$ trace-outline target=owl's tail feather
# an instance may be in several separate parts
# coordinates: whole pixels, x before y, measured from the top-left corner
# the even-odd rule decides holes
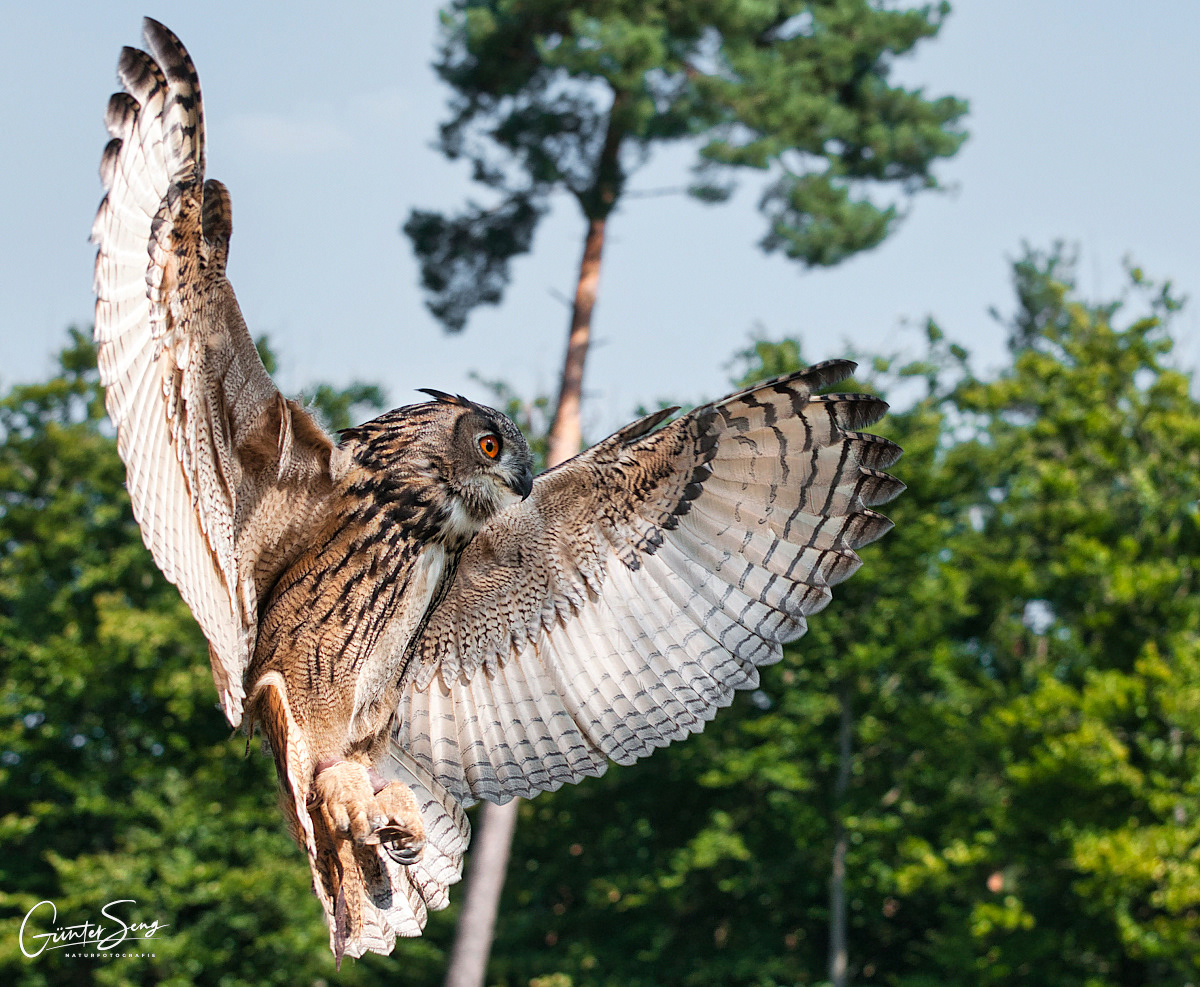
[[[425,769],[393,744],[374,768],[386,781],[406,784],[416,797],[427,840],[420,860],[407,866],[392,858],[387,844],[363,845],[335,836],[328,828],[311,789],[314,763],[303,731],[293,719],[281,676],[273,672],[262,677],[254,688],[251,707],[269,742],[286,789],[282,806],[296,841],[307,850],[316,895],[322,903],[330,929],[330,946],[339,965],[343,956],[359,957],[369,951],[390,955],[397,937],[420,936],[430,911],[444,909],[449,903],[449,886],[461,880],[463,857],[470,839],[470,824],[462,807]]]

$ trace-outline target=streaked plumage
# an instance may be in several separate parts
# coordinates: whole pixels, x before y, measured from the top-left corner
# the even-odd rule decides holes
[[[280,395],[257,356],[224,271],[233,224],[225,186],[204,179],[204,116],[195,69],[178,39],[157,22],[145,21],[148,54],[126,47],[118,65],[124,92],[111,97],[101,175],[107,191],[95,221],[98,358],[136,517],[156,562],[188,602],[207,638],[218,695],[230,724],[260,725],[275,756],[292,832],[307,851],[336,956],[391,951],[397,935],[417,935],[459,875],[469,832],[462,805],[553,790],[696,732],[791,641],[859,564],[855,549],[883,535],[891,523],[869,508],[895,496],[903,485],[882,471],[899,458],[898,446],[858,430],[880,418],[886,405],[864,395],[814,395],[851,373],[853,364],[835,361],[761,384],[670,421],[666,411],[641,419],[531,484],[529,451],[515,426],[495,410],[444,393],[347,431],[336,446],[304,408]]]

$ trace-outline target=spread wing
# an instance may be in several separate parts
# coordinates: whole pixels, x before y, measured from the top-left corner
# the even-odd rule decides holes
[[[134,513],[156,563],[181,592],[208,639],[214,677],[227,718],[235,725],[240,721],[244,690],[242,677],[253,650],[257,607],[253,571],[270,544],[259,522],[272,488],[287,481],[302,483],[328,469],[330,443],[304,411],[279,395],[257,354],[224,271],[231,228],[230,200],[222,184],[204,181],[204,121],[197,73],[182,43],[164,26],[148,18],[143,25],[149,53],[125,47],[117,69],[124,91],[112,96],[105,119],[112,138],[103,155],[100,174],[106,190],[94,223],[96,312],[95,335],[108,412],[116,427]]]
[[[522,798],[603,772],[609,759],[625,764],[700,729],[738,690],[758,685],[757,666],[779,660],[782,645],[803,635],[807,617],[830,602],[830,589],[861,565],[855,549],[883,535],[892,523],[869,508],[895,497],[904,485],[882,471],[900,457],[898,445],[859,431],[887,410],[883,401],[863,395],[812,395],[853,372],[853,363],[833,362],[764,383],[699,409],[653,432],[667,413],[649,416],[539,478],[529,499],[497,515],[467,547],[447,597],[438,605],[416,645],[400,699],[394,739],[460,800]]]

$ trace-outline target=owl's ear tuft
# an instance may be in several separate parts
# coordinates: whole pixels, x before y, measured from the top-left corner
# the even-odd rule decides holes
[[[418,392],[429,395],[439,402],[457,406],[470,407],[473,403],[461,395],[454,395],[432,388],[418,388]]]

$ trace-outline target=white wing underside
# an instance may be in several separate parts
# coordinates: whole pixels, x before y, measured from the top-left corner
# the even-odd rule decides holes
[[[217,183],[204,184],[204,125],[198,78],[185,49],[165,27],[147,19],[144,32],[151,55],[126,47],[117,70],[125,91],[111,98],[105,120],[112,138],[100,163],[106,193],[93,224],[92,239],[98,246],[95,271],[97,360],[109,415],[116,426],[133,512],[157,565],[189,605],[209,643],[213,675],[225,714],[233,726],[240,722],[244,695],[243,676],[253,651],[258,608],[252,572],[258,545],[248,552],[242,530],[250,509],[265,492],[245,470],[244,451],[267,427],[270,455],[275,457],[269,485],[283,480],[283,461],[304,458],[294,434],[301,431],[319,459],[328,442],[313,425],[293,422],[295,410],[279,395],[256,352],[223,269],[230,227],[227,192]]]

